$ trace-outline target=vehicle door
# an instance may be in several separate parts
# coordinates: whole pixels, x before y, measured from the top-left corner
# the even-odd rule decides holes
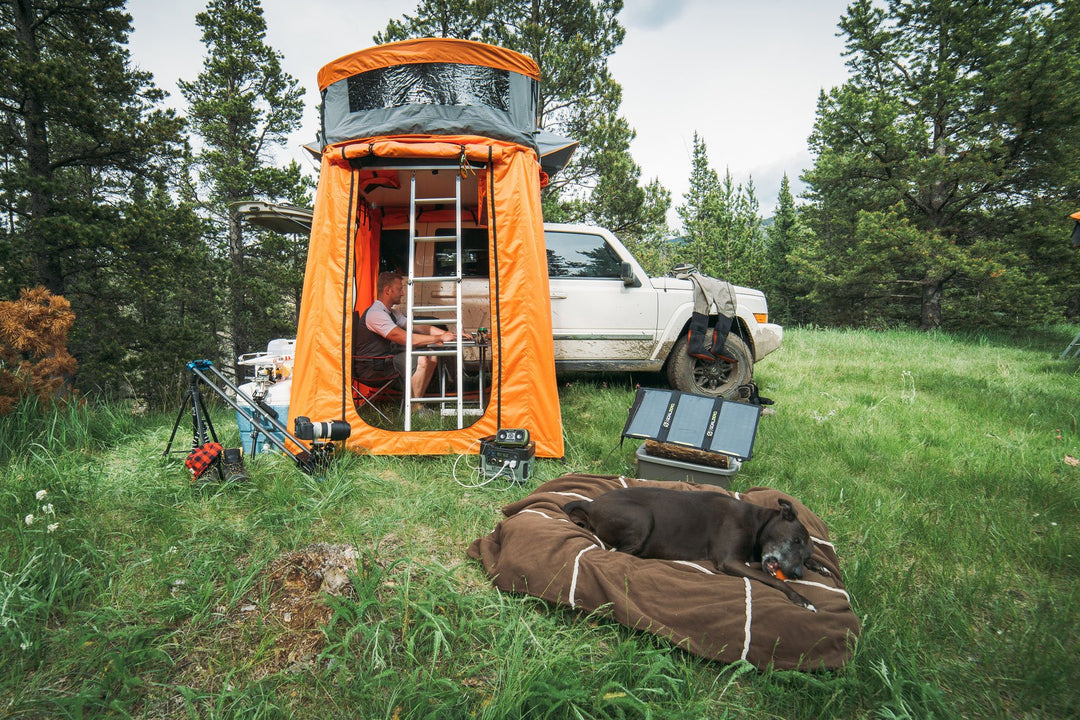
[[[602,235],[581,230],[547,230],[545,234],[551,295],[555,359],[565,367],[587,369],[594,363],[601,365],[649,358],[653,349],[657,316],[656,293],[645,276],[633,284],[626,284],[622,277],[622,259]]]

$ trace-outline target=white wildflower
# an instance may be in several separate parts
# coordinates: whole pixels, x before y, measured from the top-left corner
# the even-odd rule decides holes
[[[36,492],[35,498],[39,501],[45,498],[48,494],[47,490],[43,489]]]
[[[41,508],[43,512],[50,515],[54,514],[54,506],[50,503],[45,505]]]
[[[52,523],[47,526],[47,530],[48,534],[53,532],[59,528],[59,523]]]
[[[34,521],[34,514],[27,514],[24,518],[24,522],[26,526],[31,526]]]

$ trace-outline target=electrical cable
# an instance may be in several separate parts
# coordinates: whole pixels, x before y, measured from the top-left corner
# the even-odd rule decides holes
[[[485,487],[498,478],[509,468],[509,464],[505,463],[494,475],[481,480],[482,470],[478,455],[478,462],[475,468],[469,466],[471,470],[474,470],[475,479],[473,484],[468,484],[459,479],[457,475],[457,467],[460,460],[470,454],[473,447],[482,441],[479,439],[471,443],[467,450],[456,458],[452,467],[452,473],[454,481],[460,486],[466,489],[477,489]],[[513,478],[511,474],[504,476],[511,481],[511,485],[506,486],[498,489],[504,491],[509,490],[513,483]]]

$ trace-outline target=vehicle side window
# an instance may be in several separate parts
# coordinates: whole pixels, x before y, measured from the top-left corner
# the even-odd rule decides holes
[[[488,248],[488,233],[486,228],[462,228],[462,272],[464,277],[488,277],[489,273]],[[456,261],[452,243],[440,243],[437,247],[435,254],[435,276],[453,276],[456,270]],[[435,235],[440,236],[454,236],[455,228],[450,228],[437,228]]]
[[[553,232],[545,232],[549,278],[620,278],[620,259],[600,235],[568,232]]]

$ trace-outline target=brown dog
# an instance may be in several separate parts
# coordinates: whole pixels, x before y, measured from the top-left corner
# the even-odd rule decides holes
[[[783,592],[793,603],[817,611],[811,603],[784,583],[777,575],[801,579],[803,567],[827,576],[830,572],[813,558],[810,537],[789,501],[779,499],[779,509],[770,509],[735,499],[719,493],[637,486],[609,491],[590,501],[571,501],[562,508],[574,523],[592,532],[606,544],[618,550],[644,558],[676,560],[710,560],[717,571],[762,582]],[[761,570],[746,564],[761,562]]]

